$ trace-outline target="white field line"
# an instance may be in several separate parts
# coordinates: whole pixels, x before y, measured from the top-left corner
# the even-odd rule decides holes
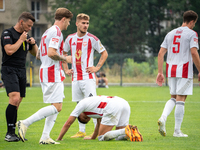
[[[130,103],[166,103],[166,101],[127,101]],[[31,102],[26,100],[22,100],[22,103],[28,103],[26,104],[33,103],[43,103],[43,101],[39,102]],[[196,102],[188,101],[185,103],[189,103],[200,104],[200,102]],[[65,101],[62,103],[72,103],[72,101]],[[4,104],[8,102],[0,102],[0,104]]]

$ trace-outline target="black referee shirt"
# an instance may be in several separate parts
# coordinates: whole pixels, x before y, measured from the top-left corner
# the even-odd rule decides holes
[[[13,44],[17,42],[20,37],[22,33],[17,32],[12,26],[11,28],[7,29],[2,32],[1,38],[2,54],[3,54],[2,59],[2,66],[7,66],[19,68],[25,68],[26,60],[27,51],[32,49],[32,45],[24,41],[17,51],[10,56],[6,54],[4,47],[5,45],[9,44]],[[30,38],[28,34],[27,36],[27,39]]]

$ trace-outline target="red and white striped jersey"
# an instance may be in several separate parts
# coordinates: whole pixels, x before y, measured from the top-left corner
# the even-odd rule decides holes
[[[105,49],[98,38],[92,34],[91,34],[87,32],[83,37],[78,37],[77,33],[72,34],[67,37],[65,41],[64,47],[64,51],[66,52],[70,52],[68,51],[71,50],[72,62],[72,68],[74,72],[72,77],[72,81],[88,79],[95,79],[95,73],[89,74],[86,71],[86,67],[92,67],[93,65],[93,57],[95,49],[98,53],[99,53],[103,52]]]
[[[112,97],[108,96],[94,96],[92,97],[88,97],[82,100],[77,104],[75,108],[70,115],[71,116],[78,117],[83,111],[88,117],[95,118],[102,118],[104,110],[105,108],[106,110],[106,105],[107,107],[110,101],[111,101],[115,102],[115,98],[120,98],[116,96]],[[111,111],[110,109],[109,107],[109,111]]]
[[[167,53],[166,70],[166,76],[169,77],[174,77],[189,78],[193,78],[193,62],[191,54],[191,48],[195,47],[198,49],[199,49],[198,40],[198,36],[196,32],[192,30],[187,27],[179,27],[169,32],[166,36],[161,46],[162,47],[167,49]]]
[[[62,55],[63,53],[63,43],[64,45],[63,37],[62,33],[59,27],[55,25],[53,25],[53,26],[46,30],[44,34],[42,36],[39,48],[40,52],[40,59],[42,63],[40,67],[40,74],[39,72],[40,78],[40,82],[61,82],[65,79],[65,75],[63,70],[62,67],[62,62],[60,61],[56,61],[52,59],[47,55],[49,47],[56,49],[58,54]]]

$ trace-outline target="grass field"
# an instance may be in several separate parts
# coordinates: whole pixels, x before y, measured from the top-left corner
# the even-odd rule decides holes
[[[182,131],[190,136],[187,138],[177,138],[173,137],[174,125],[174,110],[168,117],[166,126],[167,132],[167,137],[162,137],[158,132],[157,121],[161,114],[166,101],[170,98],[168,87],[112,87],[111,85],[109,89],[101,88],[97,89],[97,95],[107,95],[112,96],[116,95],[125,99],[130,103],[131,111],[130,124],[137,125],[137,126],[143,136],[144,142],[116,141],[115,140],[100,142],[96,139],[94,140],[72,139],[69,137],[78,131],[78,125],[77,120],[70,128],[60,145],[39,145],[39,140],[41,136],[44,124],[44,120],[36,122],[29,127],[26,134],[27,142],[15,142],[9,143],[4,140],[6,129],[5,109],[6,109],[8,102],[8,98],[6,95],[5,89],[0,89],[0,150],[41,150],[68,150],[66,149],[75,150],[127,150],[131,149],[146,150],[168,149],[175,150],[180,149],[189,150],[200,149],[200,94],[200,88],[195,86],[193,96],[188,96],[185,106],[185,114],[182,126]],[[26,97],[21,104],[18,113],[18,120],[22,120],[28,117],[44,106],[42,98],[42,92],[40,87],[33,87],[31,88],[27,88],[27,92]],[[71,87],[65,87],[65,97],[62,110],[59,114],[53,129],[51,132],[51,138],[55,140],[58,136],[61,129],[76,104],[71,101]],[[92,120],[86,127],[86,134],[92,134],[94,127]]]

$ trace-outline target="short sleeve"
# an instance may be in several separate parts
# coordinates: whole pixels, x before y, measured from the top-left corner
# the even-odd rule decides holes
[[[12,35],[12,33],[10,31],[6,30],[4,30],[2,34],[2,37],[1,38],[3,46],[7,45],[8,44],[13,44]]]

